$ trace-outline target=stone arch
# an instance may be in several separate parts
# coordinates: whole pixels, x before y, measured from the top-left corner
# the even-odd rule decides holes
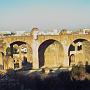
[[[73,64],[78,64],[80,62],[82,62],[83,65],[85,65],[85,62],[88,61],[90,62],[89,60],[90,58],[88,54],[89,52],[90,54],[90,51],[87,50],[90,49],[90,42],[86,39],[81,38],[77,39],[73,40],[73,41],[70,45],[68,50],[69,64],[70,66],[70,62],[72,64],[70,61],[71,61],[70,58],[72,54],[75,56],[75,60]],[[87,61],[87,59],[88,59],[88,60]]]
[[[10,45],[10,49],[11,55],[9,56],[11,56],[16,67],[18,67],[18,62],[20,65],[19,64],[20,68],[19,66],[20,69],[22,67],[22,63],[26,56],[27,60],[27,62],[29,66],[33,66],[32,65],[32,60],[33,62],[32,57],[32,48],[27,42],[21,41],[13,41],[15,42],[11,42]],[[15,48],[16,46],[18,50],[17,51],[19,52],[17,53],[13,52],[13,48]],[[15,47],[14,46],[15,44]],[[32,68],[33,67],[31,67],[31,68]],[[15,50],[16,50],[16,49],[15,49]]]
[[[11,43],[10,44],[11,55],[13,58],[13,46],[16,44],[19,46],[23,44],[26,44],[26,42],[20,41],[15,41]]]
[[[46,40],[42,43],[40,45],[38,50],[38,54],[39,64],[39,68],[44,67],[42,66],[51,68],[54,67],[59,67],[63,64],[64,56],[64,50],[62,44],[60,42],[53,39],[50,39]]]

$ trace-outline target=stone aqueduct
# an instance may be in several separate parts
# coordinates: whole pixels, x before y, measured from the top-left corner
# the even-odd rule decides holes
[[[35,39],[33,35],[29,36],[11,36],[5,37],[0,39],[1,40],[1,44],[3,44],[0,50],[1,54],[0,55],[0,65],[3,66],[3,69],[14,68],[15,68],[14,65],[15,63],[19,63],[19,68],[23,67],[22,66],[21,64],[22,60],[22,56],[25,55],[21,53],[21,51],[20,50],[19,53],[20,54],[16,56],[11,53],[10,57],[6,55],[6,50],[9,46],[10,47],[10,51],[12,52],[13,45],[16,44],[19,46],[19,51],[20,49],[20,46],[23,44],[25,44],[27,48],[27,56],[25,53],[28,62],[32,63],[32,69],[36,69],[48,67],[48,68],[61,67],[68,67],[73,65],[74,64],[78,64],[80,63],[85,64],[87,61],[89,65],[90,63],[90,57],[89,53],[90,47],[90,34],[78,34],[80,35],[72,34],[60,34],[58,35],[37,35],[37,39],[36,37]]]

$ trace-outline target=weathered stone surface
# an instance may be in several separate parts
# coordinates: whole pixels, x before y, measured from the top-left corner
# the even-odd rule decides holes
[[[13,68],[14,68],[14,57],[9,58],[9,60],[7,60],[6,55],[6,51],[7,47],[10,47],[11,49],[10,45],[15,42],[20,42],[20,45],[18,43],[19,53],[16,57],[17,61],[17,59],[20,65],[20,69],[22,67],[21,63],[22,63],[23,56],[27,57],[27,61],[30,63],[32,63],[32,68],[34,69],[38,69],[44,67],[52,68],[61,67],[69,67],[70,65],[77,64],[81,62],[85,65],[85,63],[87,60],[90,65],[90,60],[89,62],[90,56],[90,34],[68,34],[64,33],[66,34],[48,35],[38,35],[38,30],[36,30],[36,33],[34,33],[35,31],[32,32],[30,36],[9,36],[2,38],[0,43],[3,44],[3,48],[1,47],[3,49],[0,49],[1,54],[0,55],[0,64],[4,66],[4,69]],[[26,54],[22,54],[21,49],[20,47],[23,42],[25,43],[27,49],[27,53]],[[72,43],[73,49],[70,47],[71,46]],[[81,42],[81,47],[80,45]],[[2,55],[3,52],[3,57]],[[8,64],[10,65],[7,65]]]

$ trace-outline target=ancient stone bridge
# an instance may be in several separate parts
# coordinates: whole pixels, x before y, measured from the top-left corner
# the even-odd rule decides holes
[[[46,68],[46,67],[50,68],[63,67],[67,67],[71,66],[75,64],[85,64],[87,62],[89,65],[90,63],[90,42],[90,34],[60,34],[58,35],[36,35],[35,39],[34,36],[35,35],[25,36],[10,36],[2,38],[1,37],[1,42],[2,46],[0,51],[1,53],[0,61],[0,65],[2,65],[4,69],[11,68],[15,68],[15,64],[17,68],[18,67],[22,68],[21,62],[22,64],[23,56],[24,58],[26,57],[28,62],[32,63],[32,67],[33,69]],[[14,45],[18,45],[15,47],[18,47],[19,51],[18,53],[13,53],[13,49]],[[23,43],[27,49],[27,52],[23,53],[22,52],[21,50]],[[7,52],[6,52],[8,47],[10,48],[10,54],[11,55],[7,54],[9,51]],[[16,65],[18,62],[18,66]]]

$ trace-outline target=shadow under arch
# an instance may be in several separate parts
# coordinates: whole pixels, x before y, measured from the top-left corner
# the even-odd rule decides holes
[[[39,67],[40,69],[43,65],[44,67],[45,60],[45,56],[44,55],[45,51],[47,48],[48,47],[52,44],[54,44],[54,42],[57,42],[61,47],[62,49],[63,50],[57,53],[64,53],[63,47],[61,43],[58,41],[53,39],[49,39],[40,44],[38,51],[38,55],[39,63]],[[52,58],[52,57],[51,56],[51,58]]]
[[[83,43],[84,42],[90,42],[86,39],[81,38],[73,40],[71,44],[69,46],[68,51],[69,63],[69,67],[72,60],[71,59],[72,55],[75,57],[75,55],[73,54],[70,54],[71,51],[75,51],[75,47],[74,44],[77,44],[79,42]],[[79,45],[77,48],[78,51],[82,49],[82,45]]]

